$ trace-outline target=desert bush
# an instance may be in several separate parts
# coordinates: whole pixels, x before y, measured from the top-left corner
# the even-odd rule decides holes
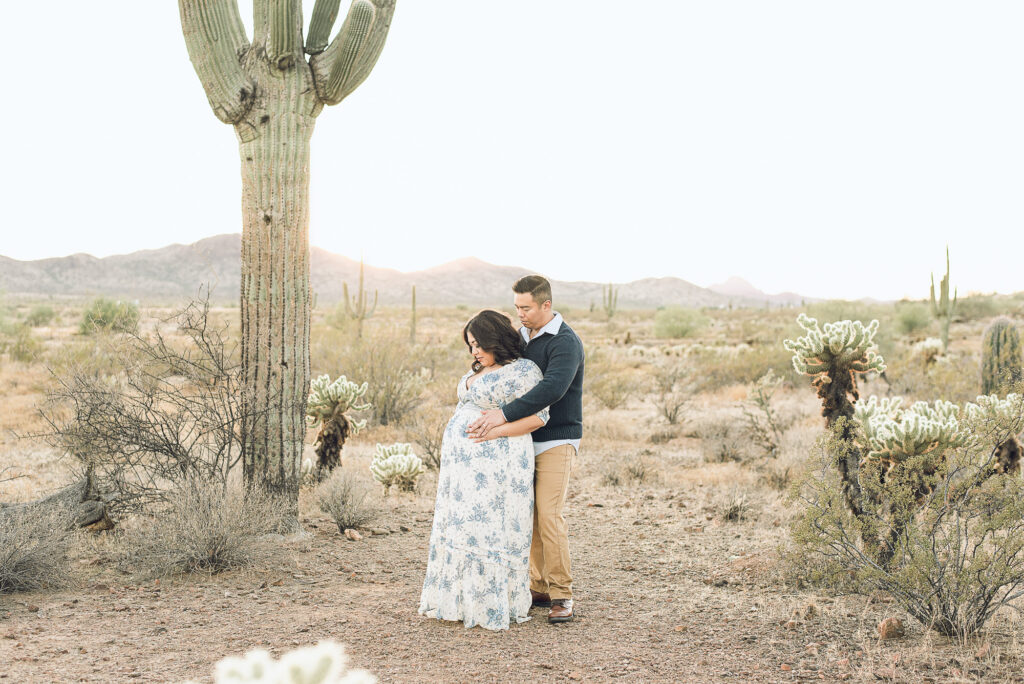
[[[358,378],[367,383],[368,389],[363,398],[365,402],[371,404],[374,422],[381,425],[398,425],[420,404],[433,367],[432,350],[408,344],[408,329],[392,330],[367,328],[361,338],[350,334],[324,332],[319,338],[313,351],[313,367],[324,369],[331,374],[341,372],[350,377]]]
[[[614,410],[623,407],[633,393],[635,386],[630,374],[622,370],[613,370],[599,373],[595,371],[595,377],[587,380],[588,387],[586,393],[596,398],[601,405],[607,409]]]
[[[367,483],[350,470],[338,468],[315,489],[315,497],[318,507],[334,521],[342,534],[346,529],[366,526],[375,518],[378,512],[369,499],[370,489]]]
[[[941,354],[941,341],[930,338],[909,349],[901,349],[893,356],[887,356],[885,376],[893,393],[916,399],[939,398],[957,403],[969,401],[977,396],[980,365],[978,357],[956,353]],[[936,341],[939,349],[935,349]]]
[[[957,300],[956,312],[959,318],[965,321],[980,320],[1007,313],[1011,306],[1005,298],[994,295],[970,295]]]
[[[416,483],[419,477],[424,471],[423,461],[414,453],[410,444],[406,443],[397,443],[387,446],[377,443],[375,457],[370,465],[370,471],[374,478],[384,486],[385,496],[389,493],[391,486],[397,486],[400,492],[415,492]]]
[[[617,465],[613,465],[605,470],[602,475],[602,485],[610,487],[620,487],[623,483],[623,474],[621,468]]]
[[[54,309],[47,305],[37,305],[30,310],[26,316],[25,320],[25,324],[31,327],[40,327],[48,325],[54,319],[55,315]]]
[[[644,483],[652,481],[657,478],[657,471],[655,467],[647,457],[653,454],[648,449],[634,456],[625,466],[625,476],[637,483]]]
[[[795,381],[797,376],[793,371],[791,356],[780,344],[764,344],[745,348],[721,348],[707,347],[696,350],[689,356],[693,375],[698,391],[711,391],[737,384],[746,385],[754,382],[770,370],[786,381]]]
[[[79,328],[81,334],[91,334],[99,331],[122,332],[133,332],[137,329],[139,320],[139,311],[135,305],[127,302],[115,301],[103,298],[97,298],[92,302],[83,315]]]
[[[849,443],[833,434],[821,444],[813,467],[796,496],[804,511],[793,527],[793,540],[804,555],[823,568],[831,568],[835,579],[865,594],[880,590],[889,593],[903,609],[927,627],[946,635],[965,637],[978,631],[996,611],[1024,595],[1024,481],[1017,475],[993,473],[994,451],[965,446],[948,451],[924,489],[917,484],[922,471],[906,470],[914,475],[914,481],[870,466],[861,474],[865,489],[860,514],[854,515],[845,504],[845,488],[834,464],[849,450]],[[859,540],[862,535],[867,539],[887,539],[891,558],[880,563],[875,545]],[[894,528],[893,520],[904,522]]]
[[[68,550],[73,538],[71,530],[73,519],[72,512],[55,507],[49,508],[25,506],[21,507],[0,508],[0,594],[57,587],[66,584],[70,578],[70,566],[68,558]]]
[[[701,441],[701,448],[705,461],[710,463],[741,462],[748,456],[749,441],[742,426],[731,420],[705,420],[698,425],[696,432]]]
[[[773,399],[782,381],[770,370],[751,386],[748,401],[742,409],[752,443],[766,455],[773,458],[778,455],[781,441],[786,427],[773,404]]]
[[[682,421],[687,406],[692,400],[695,390],[696,382],[693,377],[693,370],[680,359],[671,357],[658,361],[652,368],[652,378],[654,387],[653,402],[660,416],[670,425],[677,425]]]
[[[166,492],[163,503],[135,521],[137,525],[125,532],[121,565],[148,577],[193,573],[215,574],[227,570],[257,565],[273,557],[277,544],[270,536],[283,530],[289,508],[287,503],[257,488],[247,490],[234,484],[188,477],[180,480]]]
[[[896,313],[898,328],[903,334],[913,334],[928,327],[932,321],[932,317],[927,305],[920,303],[904,302],[897,305],[897,313]]]
[[[721,519],[726,522],[739,522],[745,520],[750,512],[750,503],[746,494],[742,493],[737,490],[733,490],[729,495],[721,508],[720,515]]]
[[[441,465],[443,440],[446,429],[454,409],[446,407],[430,406],[418,409],[415,413],[410,428],[407,433],[409,441],[419,445],[425,467],[435,470],[439,470]]]
[[[672,307],[658,310],[654,317],[654,335],[659,338],[668,338],[675,339],[688,337],[707,325],[708,321],[707,317],[697,310]]]
[[[38,339],[33,336],[31,328],[26,324],[14,326],[10,337],[4,344],[11,360],[22,363],[27,363],[36,360],[42,350],[42,346]]]
[[[270,684],[375,684],[378,680],[367,671],[348,668],[348,658],[342,645],[332,641],[321,641],[314,647],[299,648],[286,653],[276,662],[268,651],[258,649],[250,651],[243,657],[226,657],[215,665],[215,684],[265,683]]]
[[[93,364],[94,352],[81,363],[71,360],[52,373],[55,383],[39,413],[50,427],[44,436],[52,446],[77,458],[84,468],[90,469],[100,488],[112,492],[112,510],[136,509],[162,499],[168,486],[188,476],[224,482],[242,457],[252,415],[247,414],[247,392],[242,381],[236,343],[228,338],[228,325],[216,326],[210,321],[208,300],[192,301],[171,320],[185,341],[179,345],[169,340],[158,327],[150,338],[131,331],[123,340],[113,341],[107,351],[113,362]]]

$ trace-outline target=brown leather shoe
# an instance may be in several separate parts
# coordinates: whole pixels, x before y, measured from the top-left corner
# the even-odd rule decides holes
[[[574,608],[572,599],[553,599],[551,603],[552,606],[548,616],[549,623],[557,623],[568,622],[573,620]]]
[[[545,593],[537,592],[531,589],[532,606],[545,607],[550,607],[552,604],[549,594]]]

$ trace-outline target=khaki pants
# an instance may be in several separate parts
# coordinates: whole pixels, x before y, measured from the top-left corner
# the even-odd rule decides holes
[[[563,514],[572,462],[576,452],[573,446],[567,444],[555,447],[536,456],[535,469],[535,499],[533,532],[529,571],[532,591],[549,594],[552,599],[572,599],[572,584],[567,527]]]

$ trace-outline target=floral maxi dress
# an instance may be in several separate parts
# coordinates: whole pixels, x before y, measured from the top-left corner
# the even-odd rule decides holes
[[[462,620],[467,628],[477,625],[493,630],[508,630],[511,621],[526,622],[531,604],[528,570],[534,498],[534,453],[531,435],[495,439],[476,444],[465,435],[466,428],[486,410],[502,407],[532,389],[543,378],[539,366],[524,357],[476,379],[467,390],[466,383],[472,372],[461,378],[458,389],[459,403],[445,430],[427,568],[419,610],[422,615],[443,620]],[[548,408],[537,415],[547,422]]]

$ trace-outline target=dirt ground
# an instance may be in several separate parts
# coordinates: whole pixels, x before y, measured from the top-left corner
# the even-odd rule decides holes
[[[369,669],[384,682],[628,681],[632,682],[947,681],[1023,681],[1019,624],[998,624],[977,643],[959,645],[931,636],[909,622],[906,638],[881,642],[875,627],[884,616],[901,614],[889,604],[858,598],[832,598],[786,588],[777,571],[777,547],[784,541],[785,502],[762,499],[752,504],[748,520],[726,523],[717,514],[721,492],[700,483],[669,487],[656,483],[621,488],[603,487],[586,467],[579,468],[568,506],[577,601],[577,618],[567,625],[549,625],[541,608],[533,610],[533,619],[501,634],[428,619],[416,614],[432,514],[429,495],[389,497],[376,534],[351,542],[316,511],[303,515],[307,538],[288,542],[282,562],[273,568],[136,584],[116,569],[107,540],[83,543],[78,555],[80,585],[70,590],[0,596],[0,680],[15,682],[209,682],[215,661],[259,647],[277,654],[328,638],[345,644],[355,666]],[[718,481],[741,476],[724,466]]]

